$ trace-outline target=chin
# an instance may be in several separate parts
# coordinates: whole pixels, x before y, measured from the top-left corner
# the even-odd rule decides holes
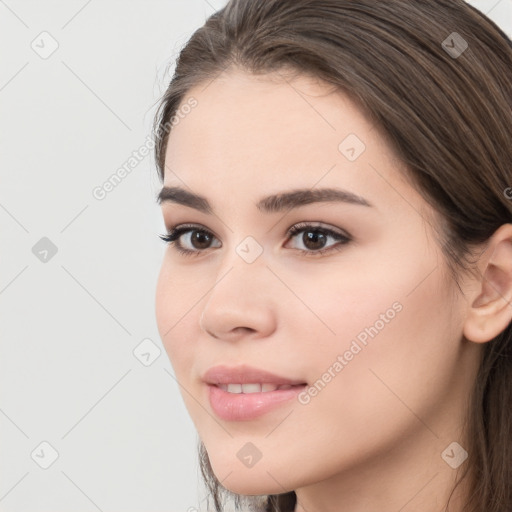
[[[252,467],[246,467],[237,460],[236,462],[223,460],[217,461],[211,457],[210,462],[214,473],[221,485],[233,493],[249,496],[254,496],[272,494],[279,494],[293,490],[293,488],[288,489],[286,479],[288,475],[281,472],[277,469],[269,469],[268,465],[264,464],[262,460]]]

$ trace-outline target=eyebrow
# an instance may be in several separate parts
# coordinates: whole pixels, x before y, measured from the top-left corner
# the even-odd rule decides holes
[[[322,202],[340,202],[369,207],[374,206],[364,198],[346,190],[331,188],[324,188],[322,189],[299,189],[268,196],[263,198],[257,202],[256,206],[261,212],[270,213],[274,213],[303,206],[307,204]],[[203,196],[188,191],[179,187],[163,187],[157,197],[158,204],[169,202],[180,204],[197,210],[206,214],[213,214],[214,210],[208,200]]]

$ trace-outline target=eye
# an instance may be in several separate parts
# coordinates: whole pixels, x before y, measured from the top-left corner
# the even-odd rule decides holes
[[[297,238],[306,249],[297,249],[302,253],[308,256],[322,255],[331,251],[337,251],[342,250],[344,245],[348,244],[352,240],[351,237],[340,232],[308,223],[299,223],[288,230],[288,236],[292,238],[301,233],[303,233],[302,237]],[[329,238],[334,239],[339,244],[333,244],[327,247],[324,246]]]
[[[211,232],[195,225],[183,225],[176,227],[172,227],[166,235],[160,235],[161,239],[168,244],[173,246],[178,252],[184,255],[195,255],[205,251],[204,249],[209,248],[208,245],[214,237]],[[185,234],[193,236],[187,236],[189,243],[197,244],[199,247],[195,250],[191,250],[184,247],[180,239]]]
[[[301,223],[294,226],[288,230],[287,234],[289,238],[295,238],[299,233],[304,233],[300,241],[306,249],[297,248],[299,252],[308,256],[315,256],[324,254],[331,251],[337,251],[341,249],[352,240],[351,237],[340,232],[309,223]],[[215,237],[211,232],[199,226],[193,225],[181,225],[183,226],[172,227],[166,235],[160,235],[160,238],[165,242],[172,245],[178,252],[184,255],[189,256],[201,254],[207,249],[211,248],[210,243]],[[185,247],[180,239],[186,234],[187,245],[192,246],[193,250]],[[339,243],[325,247],[326,242],[330,238]]]

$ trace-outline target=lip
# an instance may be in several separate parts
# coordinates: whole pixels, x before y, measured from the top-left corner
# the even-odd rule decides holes
[[[280,376],[261,369],[245,365],[241,365],[233,367],[229,367],[224,365],[221,365],[212,367],[206,371],[201,379],[208,384],[221,384],[238,383],[242,384],[251,383],[270,383],[278,385],[292,385],[305,384],[304,380],[291,379]]]
[[[246,394],[242,393],[236,394],[225,391],[213,384],[208,384],[209,392],[209,401],[212,409],[217,416],[222,419],[228,421],[248,421],[253,420],[285,404],[297,396],[300,392],[306,388],[306,385],[297,385],[288,389]]]
[[[263,370],[245,365],[234,367],[216,366],[209,369],[203,376],[203,381],[207,384],[209,402],[214,413],[220,418],[227,421],[248,421],[253,420],[283,405],[299,394],[307,385],[304,381],[286,378]],[[252,383],[271,383],[277,385],[288,385],[293,386],[287,389],[253,393],[230,393],[220,388],[217,384],[228,384],[237,383],[243,384]]]

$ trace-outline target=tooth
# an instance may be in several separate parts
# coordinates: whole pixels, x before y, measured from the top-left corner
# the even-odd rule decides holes
[[[292,385],[278,385],[271,383],[245,383],[243,384],[232,383],[228,384],[218,384],[219,388],[230,393],[240,394],[241,393],[251,393],[266,392],[283,389],[283,390],[290,389]]]
[[[245,393],[252,393],[261,392],[261,384],[257,383],[251,383],[247,384],[242,384],[242,392]]]
[[[228,384],[227,387],[227,391],[231,393],[242,393],[242,385],[240,384]]]

